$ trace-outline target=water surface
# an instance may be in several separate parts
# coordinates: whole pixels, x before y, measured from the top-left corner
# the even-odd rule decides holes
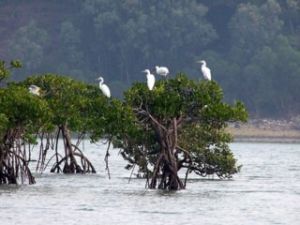
[[[42,174],[35,174],[37,185],[7,186],[0,187],[0,225],[7,225],[38,225],[42,224],[53,225],[59,224],[64,225],[129,224],[149,225],[158,224],[170,225],[201,224],[228,224],[232,225],[259,224],[298,224],[300,220],[300,144],[293,144],[233,143],[231,146],[239,162],[243,166],[240,174],[236,175],[233,180],[223,181],[208,179],[189,179],[186,190],[175,192],[167,192],[145,189],[145,180],[139,179],[133,179],[129,182],[130,171],[124,169],[126,162],[119,156],[117,150],[113,151],[110,158],[111,181],[106,175],[104,162],[105,146],[101,145],[91,145],[85,142],[85,152],[94,164],[98,173],[94,175],[62,175],[46,173]]]

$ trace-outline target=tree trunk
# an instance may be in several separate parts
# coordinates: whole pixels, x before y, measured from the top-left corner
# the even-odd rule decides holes
[[[61,125],[63,126],[60,126],[56,137],[55,152],[56,162],[52,167],[50,171],[50,172],[61,171],[64,173],[96,173],[96,171],[93,165],[92,164],[79,148],[77,145],[72,144],[71,136],[69,131],[66,125]],[[58,145],[59,131],[61,133],[64,144],[64,148],[65,156],[58,160],[58,155],[60,155],[58,152]],[[79,164],[77,161],[75,157],[76,156],[78,160],[79,158]],[[61,165],[64,165],[62,170]]]
[[[78,164],[74,155],[74,151],[72,146],[71,137],[68,129],[66,125],[63,125],[61,128],[63,139],[65,145],[66,157],[69,156],[70,162],[67,160],[66,159],[65,164],[63,170],[64,173],[82,173],[84,172],[80,166]]]
[[[22,138],[23,130],[20,128],[14,128],[16,129],[8,130],[6,133],[0,144],[0,184],[17,184],[19,179],[21,179],[22,184],[25,179],[28,179],[29,184],[34,184],[35,180],[31,173],[31,172],[28,166],[29,161],[26,158],[26,149],[24,145],[24,149],[21,144],[24,140]]]
[[[156,123],[155,126],[154,124],[156,133],[159,138],[158,142],[159,142],[161,148],[159,156],[154,169],[150,184],[149,183],[149,188],[153,189],[156,188],[157,180],[160,175],[160,183],[158,186],[159,189],[170,190],[175,190],[184,189],[184,184],[180,179],[178,175],[178,160],[175,154],[174,150],[177,144],[177,122],[175,118],[172,125],[169,129],[165,130],[161,127],[158,127]]]

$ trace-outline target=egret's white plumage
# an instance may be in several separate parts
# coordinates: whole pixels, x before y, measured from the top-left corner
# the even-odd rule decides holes
[[[198,63],[202,64],[201,67],[201,69],[203,76],[206,80],[211,80],[211,70],[208,68],[205,60],[200,60],[202,61],[198,61]]]
[[[100,76],[97,80],[99,80],[99,87],[102,92],[105,96],[109,98],[111,97],[111,93],[109,87],[105,84],[103,84],[104,80],[103,77]]]
[[[157,76],[158,75],[160,75],[166,77],[169,73],[169,69],[166,67],[160,66],[162,67],[158,66],[155,66]]]
[[[41,91],[40,87],[39,87],[35,85],[30,85],[28,89],[30,93],[35,95],[40,96],[40,89]]]
[[[151,74],[149,69],[145,69],[147,70],[141,71],[146,73],[147,81],[147,85],[149,90],[153,90],[155,82],[155,76],[152,74]]]

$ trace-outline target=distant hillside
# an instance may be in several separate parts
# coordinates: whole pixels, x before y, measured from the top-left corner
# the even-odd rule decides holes
[[[9,51],[8,47],[10,42],[12,38],[20,27],[25,26],[32,20],[38,21],[39,26],[46,28],[48,32],[54,34],[59,32],[60,24],[69,17],[74,14],[74,9],[70,5],[70,1],[52,1],[30,0],[25,1],[13,0],[7,1],[1,1],[0,6],[0,30],[1,34],[0,43],[0,58],[8,60]]]
[[[300,114],[300,103],[298,99],[300,92],[300,1],[296,0],[283,1],[279,0],[268,0],[264,1],[220,0],[161,1],[153,0],[146,1],[132,0],[117,1],[103,0],[63,0],[0,0],[0,59],[8,60],[18,58],[23,61],[24,68],[13,75],[13,79],[21,79],[32,74],[49,72],[69,75],[90,82],[95,82],[95,78],[101,74],[110,86],[114,95],[121,97],[123,92],[133,82],[146,80],[141,71],[147,68],[153,70],[155,65],[168,66],[172,76],[179,72],[185,72],[192,78],[197,80],[201,79],[200,65],[195,62],[201,59],[205,59],[212,71],[212,78],[222,85],[227,102],[232,102],[238,99],[244,101],[252,117],[288,118]]]

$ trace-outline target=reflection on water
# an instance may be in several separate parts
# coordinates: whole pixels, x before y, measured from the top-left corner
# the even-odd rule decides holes
[[[103,147],[86,144],[85,151],[96,167],[98,173],[91,175],[36,174],[36,185],[9,186],[5,185],[0,187],[0,224],[7,225],[13,224],[32,225],[45,224],[49,225],[60,224],[78,224],[82,225],[105,224],[136,224],[145,225],[162,224],[167,225],[206,224],[297,224],[300,219],[300,144],[270,144],[236,143],[232,144],[232,148],[240,164],[243,164],[241,173],[235,176],[233,180],[223,181],[208,179],[198,179],[196,176],[189,180],[186,191],[170,192],[144,189],[145,181],[141,179],[132,179],[128,182],[130,172],[124,169],[126,162],[117,155],[117,151],[112,152],[110,160],[111,180],[106,176],[103,159],[105,152]]]

